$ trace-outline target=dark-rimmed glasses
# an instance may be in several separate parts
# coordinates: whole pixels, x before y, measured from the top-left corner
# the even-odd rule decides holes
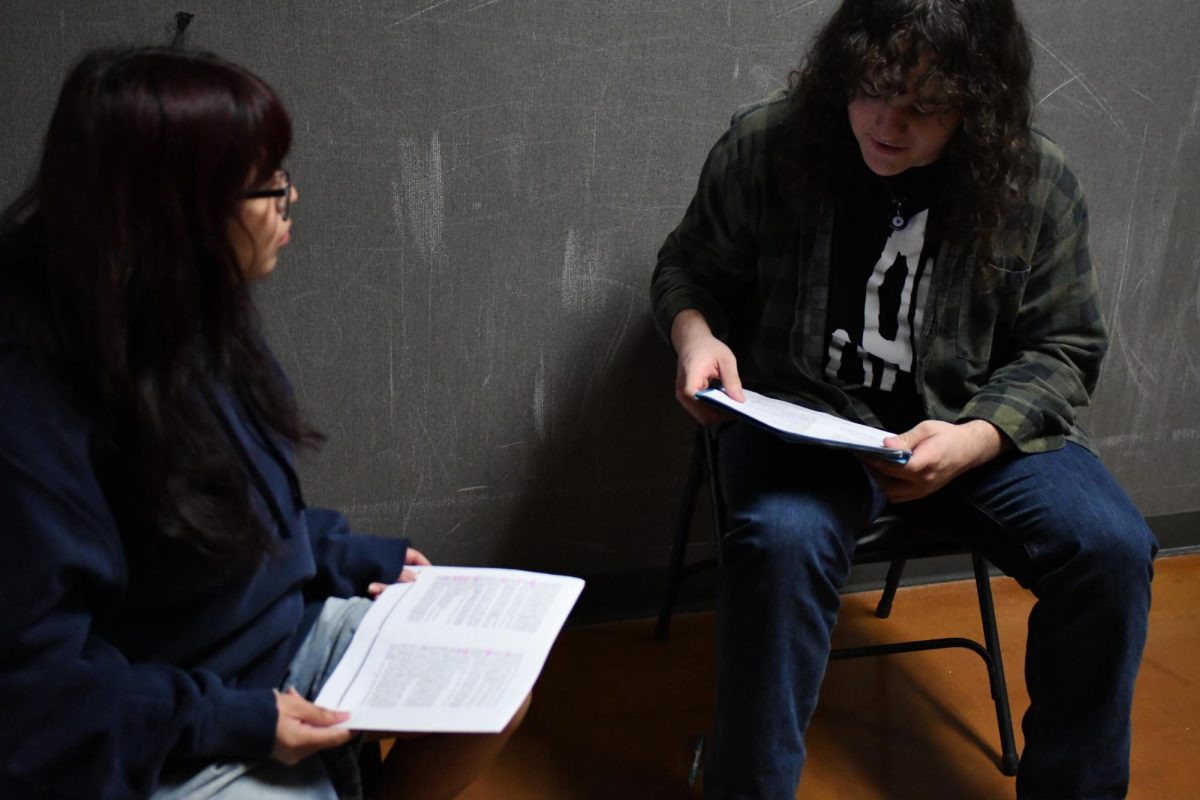
[[[272,197],[276,199],[276,207],[285,222],[289,217],[292,187],[289,171],[282,169],[276,171],[272,177],[271,184],[274,188],[244,191],[241,197],[248,199]]]

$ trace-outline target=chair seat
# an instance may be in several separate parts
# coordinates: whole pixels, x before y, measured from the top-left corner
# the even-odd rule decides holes
[[[914,523],[888,507],[865,529],[858,539],[853,559],[856,564],[866,564],[891,562],[897,559],[911,559],[972,553],[972,549],[969,543],[960,538]]]

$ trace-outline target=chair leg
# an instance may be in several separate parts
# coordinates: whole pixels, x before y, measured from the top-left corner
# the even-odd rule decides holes
[[[724,566],[723,548],[724,507],[720,487],[720,481],[716,443],[716,429],[712,427],[704,427],[700,433],[703,442],[705,463],[707,471],[714,534],[715,556],[718,569],[722,570]]]
[[[664,641],[669,634],[670,624],[684,568],[684,560],[691,533],[692,521],[696,498],[705,473],[704,454],[698,442],[693,452],[681,504],[668,574],[668,584],[659,612],[653,637],[659,641]]]
[[[1002,774],[1011,776],[1017,773],[1019,758],[1016,749],[1011,714],[990,584],[986,561],[977,553],[973,553],[972,558],[986,649],[990,656],[988,667],[992,694],[995,705],[1002,750],[1001,767]]]
[[[891,563],[886,577],[884,589],[874,614],[879,618],[884,619],[890,615],[893,603],[906,562],[905,558],[896,558]]]

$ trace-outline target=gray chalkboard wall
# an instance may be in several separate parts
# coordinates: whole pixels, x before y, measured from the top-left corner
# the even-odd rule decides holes
[[[689,201],[702,159],[734,108],[780,85],[835,0],[372,0],[194,3],[3,0],[0,5],[0,195],[6,203],[27,180],[62,74],[84,47],[119,41],[165,41],[176,10],[195,13],[188,40],[245,64],[277,86],[295,119],[295,145],[289,164],[301,193],[293,239],[276,273],[258,290],[271,339],[312,419],[330,436],[327,446],[302,467],[310,501],[341,507],[362,530],[409,535],[437,561],[544,568],[590,575],[644,571],[664,564],[691,440],[689,423],[672,399],[673,359],[652,331],[646,286],[658,246]],[[1147,516],[1193,519],[1200,506],[1200,269],[1200,6],[1192,0],[1024,0],[1020,5],[1036,42],[1037,123],[1064,147],[1088,192],[1092,211],[1092,247],[1102,280],[1113,347],[1088,422],[1113,470]]]

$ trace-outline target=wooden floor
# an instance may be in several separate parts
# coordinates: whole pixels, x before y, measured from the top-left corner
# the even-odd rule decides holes
[[[462,796],[468,800],[667,800],[700,797],[700,784],[689,788],[687,780],[693,737],[709,728],[713,687],[713,615],[677,615],[669,642],[653,642],[649,620],[567,629],[550,657],[525,724],[493,766]],[[797,798],[965,799],[1012,798],[1015,784],[997,770],[998,737],[984,666],[978,656],[962,649],[832,662],[808,738],[809,760]],[[1200,554],[1161,558],[1157,563],[1149,639],[1135,697],[1131,798],[1200,798],[1200,601]],[[879,621],[872,614],[878,592],[846,595],[834,646],[941,636],[980,636],[973,583],[958,582],[901,589],[891,618]],[[1022,675],[1026,619],[1032,598],[1007,578],[992,581],[1019,747],[1019,718],[1027,704]]]

